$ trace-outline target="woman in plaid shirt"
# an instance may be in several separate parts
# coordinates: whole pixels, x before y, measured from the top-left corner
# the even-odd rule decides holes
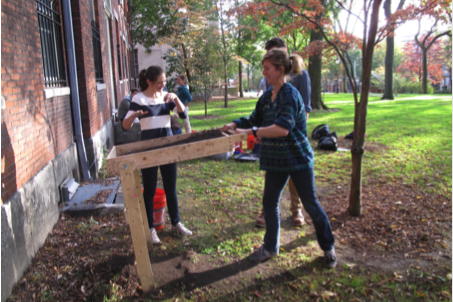
[[[306,127],[306,114],[304,104],[298,90],[286,82],[286,76],[290,73],[291,63],[287,52],[280,49],[275,49],[266,53],[262,60],[263,74],[273,88],[267,91],[260,97],[252,114],[247,118],[241,118],[223,127],[224,131],[233,130],[237,133],[251,134],[261,139],[260,169],[266,171],[263,204],[266,223],[266,232],[263,245],[250,256],[253,261],[263,261],[279,254],[279,238],[280,226],[279,203],[282,192],[288,180],[289,176],[293,179],[305,209],[313,220],[319,245],[324,252],[324,264],[328,267],[334,267],[337,263],[334,247],[334,239],[329,221],[324,210],[318,201],[316,195],[314,181],[314,154],[308,139]]]

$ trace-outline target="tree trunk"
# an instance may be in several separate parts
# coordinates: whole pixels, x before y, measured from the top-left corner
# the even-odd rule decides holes
[[[195,88],[191,87],[194,85],[190,85],[191,81],[191,75],[190,71],[187,67],[187,62],[186,64],[188,57],[187,52],[185,47],[184,44],[181,44],[182,49],[183,51],[183,55],[185,60],[184,61],[184,67],[187,79],[187,83],[189,84],[189,91],[192,95],[194,91],[192,90]]]
[[[386,45],[385,68],[385,83],[384,94],[382,99],[394,100],[393,89],[393,72],[394,50],[394,42],[393,31],[389,31],[389,34],[386,39]],[[391,16],[391,0],[386,0],[384,4],[384,12],[387,19],[390,20]]]
[[[347,79],[346,70],[343,70],[343,75],[342,84],[343,88],[342,86],[343,91],[341,92],[345,93],[348,93],[347,84]]]
[[[205,118],[207,118],[207,105],[208,101],[207,92],[206,86],[204,90],[206,91],[204,92],[205,98]]]
[[[351,147],[352,163],[352,171],[350,192],[349,201],[349,213],[353,216],[360,216],[362,213],[361,192],[362,194],[362,162],[364,151],[363,147],[364,147],[366,128],[367,109],[369,92],[371,85],[371,75],[374,44],[377,31],[379,15],[379,8],[382,0],[375,0],[373,4],[373,10],[371,15],[370,28],[368,34],[367,44],[363,46],[362,55],[363,58],[362,63],[362,92],[360,95],[360,102],[355,104],[354,129],[354,134],[353,143]]]
[[[247,68],[247,89],[249,93],[251,90],[250,75],[250,65],[248,65]]]
[[[317,54],[309,57],[309,63],[308,72],[310,77],[311,83],[311,105],[312,109],[322,110],[329,109],[324,104],[322,100],[321,93],[321,85],[322,73],[321,75],[322,63],[321,56]],[[322,33],[319,31],[312,30],[310,36],[310,43],[315,41],[322,40]]]
[[[427,94],[427,77],[428,73],[427,66],[427,53],[428,49],[424,48],[422,48],[422,52],[423,56],[422,61],[422,66],[423,70],[422,77],[422,92],[423,94]]]
[[[225,61],[224,66],[224,77],[225,85],[225,89],[224,104],[225,108],[228,108],[228,83],[226,68],[227,68],[226,63]]]
[[[385,86],[383,100],[393,100],[395,99],[393,91],[393,65],[395,57],[395,32],[391,30],[387,39],[387,51],[385,57]],[[386,0],[384,4],[385,17],[389,20],[392,18],[392,0]],[[400,0],[397,11],[402,10],[406,0]]]
[[[392,36],[387,36],[386,40],[387,44],[386,46],[385,69],[385,85],[384,94],[382,98],[383,99],[390,100],[394,100],[393,87],[393,72],[394,50],[394,37]]]
[[[239,61],[239,87],[240,97],[244,97],[242,81],[242,63],[243,62]]]
[[[309,57],[309,65],[308,72],[310,77],[311,83],[311,105],[312,109],[323,110],[329,109],[323,102],[321,94],[322,67],[322,60],[321,55],[317,54]],[[310,33],[310,44],[315,41],[322,41],[323,37],[320,30],[317,31],[313,30]],[[326,3],[326,0],[321,0],[322,5],[325,7]]]

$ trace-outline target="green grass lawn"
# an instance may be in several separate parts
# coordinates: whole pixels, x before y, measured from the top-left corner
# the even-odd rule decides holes
[[[381,179],[385,181],[399,179],[408,183],[416,182],[430,192],[434,190],[443,193],[451,194],[452,156],[452,104],[450,96],[438,96],[434,99],[426,100],[422,95],[401,95],[393,101],[381,101],[379,96],[371,96],[369,100],[367,122],[367,136],[366,140],[372,147],[371,152],[365,152],[363,175],[365,181],[369,178]],[[325,94],[323,98],[326,105],[330,108],[336,110],[316,112],[311,113],[307,127],[310,135],[312,130],[318,125],[325,123],[329,125],[331,132],[336,131],[339,136],[344,136],[353,130],[353,118],[354,106],[352,94]],[[224,108],[223,101],[208,103],[208,115],[219,117],[214,119],[191,119],[192,129],[201,130],[219,127],[241,116],[248,116],[254,109],[257,99],[230,101],[229,108]],[[351,168],[349,152],[326,153],[320,152],[316,158],[315,168],[318,175],[335,173],[338,182],[348,182]],[[204,115],[204,103],[193,103],[190,108],[190,116]]]

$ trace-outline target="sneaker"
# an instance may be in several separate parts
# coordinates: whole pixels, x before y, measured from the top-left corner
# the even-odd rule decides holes
[[[305,224],[304,216],[300,210],[298,210],[292,214],[293,218],[293,225],[296,226],[301,226]]]
[[[337,263],[337,259],[334,247],[333,249],[329,251],[325,251],[324,256],[324,266],[330,268],[331,268],[335,267]]]
[[[181,235],[186,236],[191,236],[193,233],[182,224],[183,223],[178,222],[176,226],[172,226],[172,229],[180,233]]]
[[[275,253],[271,253],[267,251],[264,247],[264,245],[262,245],[262,246],[249,256],[250,260],[258,262],[261,262],[267,259],[273,258],[274,257],[278,255],[278,251]]]
[[[150,228],[150,231],[153,245],[154,244],[160,244],[160,240],[157,235],[155,228]]]
[[[264,215],[264,211],[262,211],[260,215],[256,220],[255,225],[258,227],[264,227],[262,228],[266,227],[266,223]]]

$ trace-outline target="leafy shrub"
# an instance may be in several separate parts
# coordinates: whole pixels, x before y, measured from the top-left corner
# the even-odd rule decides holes
[[[413,94],[418,94],[422,93],[422,83],[420,82],[412,82],[408,81],[410,82],[399,83],[401,84],[398,87],[398,93]],[[432,86],[428,85],[427,89],[427,93],[429,94],[433,94],[434,90],[434,88]]]

